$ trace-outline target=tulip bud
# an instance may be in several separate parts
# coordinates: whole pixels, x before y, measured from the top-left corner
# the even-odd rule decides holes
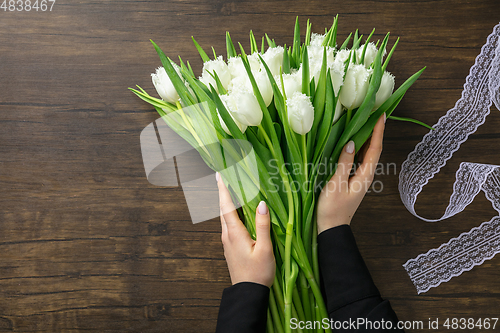
[[[228,63],[228,67],[232,78],[243,76],[247,76],[246,70],[243,64],[242,58],[239,56],[229,58]],[[260,59],[257,52],[251,55],[247,55],[247,59],[250,65],[252,72],[258,72],[261,70],[261,66]]]
[[[349,57],[349,55],[351,51],[346,49],[344,49],[338,51],[335,56],[335,61],[338,62],[342,63],[342,64],[346,62]]]
[[[310,45],[313,46],[322,46],[322,44],[324,40],[326,35],[325,34],[321,34],[313,33],[311,35],[310,41]]]
[[[256,81],[257,85],[265,103],[267,107],[271,104],[273,97],[273,92],[271,84],[268,75],[264,72],[260,72],[258,73],[254,73],[254,77]]]
[[[334,117],[332,122],[333,124],[337,122],[338,118],[339,120],[340,118],[344,112],[343,107],[339,99],[337,99],[337,102],[335,110]]]
[[[366,95],[369,85],[370,71],[366,69],[364,65],[359,65],[351,64],[347,71],[342,89],[340,91],[339,98],[342,104],[349,110],[355,109],[361,105]]]
[[[317,84],[319,80],[320,72],[322,64],[323,56],[323,46],[319,45],[318,46],[312,45],[311,45],[307,47],[307,48],[309,67],[309,80],[312,80],[313,76],[315,79],[315,83]]]
[[[263,98],[265,104],[268,106],[272,103],[273,93],[272,87],[267,74],[263,72],[252,71],[252,75],[253,75],[256,82],[258,88]],[[245,70],[244,75],[238,76],[232,79],[228,89],[230,92],[234,90],[246,90],[253,93],[253,87],[249,78]]]
[[[249,63],[250,67],[252,71],[260,71],[261,69],[261,63],[259,55],[259,53],[255,52],[252,54],[247,56],[247,59]]]
[[[379,89],[376,94],[376,99],[374,108],[376,109],[382,105],[392,94],[394,88],[395,82],[395,77],[391,74],[389,72],[385,71],[382,77],[381,82]]]
[[[235,119],[228,106],[229,95],[221,95],[219,96],[226,109],[229,113],[236,124],[243,134],[247,130],[247,126],[240,123],[239,121]],[[218,115],[220,123],[223,129],[228,135],[232,135],[227,126],[223,120],[219,112],[218,111]]]
[[[330,72],[332,83],[334,90],[335,96],[338,96],[339,91],[344,82],[344,75],[345,67],[343,63],[339,61],[335,61],[330,67]]]
[[[258,126],[262,122],[263,114],[257,99],[253,93],[253,91],[249,91],[245,89],[237,89],[230,92],[228,96],[227,103],[229,110],[237,121],[244,125],[249,126]]]
[[[300,70],[294,72],[290,74],[282,74],[285,91],[287,98],[292,96],[295,92],[301,92],[302,90],[302,71]],[[279,75],[275,77],[275,80],[281,92],[283,91],[283,89]]]
[[[319,82],[319,80],[323,59],[324,47],[320,45],[319,46],[313,45],[308,46],[309,65],[310,81],[314,76],[316,87]],[[327,67],[333,65],[335,60],[334,49],[330,47],[326,47],[327,63]]]
[[[224,87],[226,90],[231,80],[231,75],[228,67],[221,55],[216,59],[205,62],[203,66],[202,75],[199,79],[208,87],[211,85],[218,91],[216,82],[210,73],[212,74],[216,72],[223,87]]]
[[[293,131],[299,134],[303,135],[307,133],[311,130],[313,124],[314,116],[314,108],[310,99],[308,96],[299,92],[295,92],[292,96],[287,98],[286,102],[288,113],[288,121]]]
[[[179,100],[179,96],[168,75],[163,67],[158,67],[156,73],[152,73],[152,81],[158,93],[163,100],[170,103],[175,104]],[[180,75],[178,67],[174,66],[178,73]]]
[[[238,57],[232,57],[228,59],[228,67],[232,78],[233,78],[246,75],[246,71],[244,67],[243,62],[241,57],[237,56]]]
[[[368,68],[370,67],[372,63],[375,58],[378,51],[374,43],[368,43],[366,47],[365,53],[364,60],[363,64]],[[363,50],[365,46],[366,45],[362,45],[356,51],[357,64],[361,64],[361,59]]]
[[[266,51],[262,56],[263,59],[269,68],[273,76],[279,75],[280,73],[280,69],[283,65],[283,56],[284,48],[281,46],[276,46],[278,47],[268,48]]]
[[[378,51],[376,46],[373,42],[368,43],[368,44],[366,48],[364,60],[363,64],[364,64],[366,68],[370,68],[376,56]],[[357,50],[356,51],[356,55],[358,64],[360,63],[363,49],[364,49],[364,45],[363,45]],[[386,51],[384,49],[382,56],[382,57],[385,55]]]

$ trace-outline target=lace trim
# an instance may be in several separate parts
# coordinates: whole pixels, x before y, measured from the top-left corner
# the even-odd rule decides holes
[[[477,194],[482,190],[500,215],[500,166],[466,162],[462,162],[456,173],[456,178],[449,204],[443,216],[438,219],[428,219],[417,215],[414,207],[417,197],[429,180],[433,178],[467,139],[485,121],[493,102],[500,110],[500,22],[491,33],[467,76],[462,95],[453,108],[434,125],[435,131],[430,131],[408,156],[403,163],[399,178],[399,189],[402,202],[413,215],[427,222],[438,222],[461,212],[472,202]],[[438,247],[405,262],[403,266],[407,271],[419,294],[439,285],[495,256],[500,250],[500,217],[496,217]]]

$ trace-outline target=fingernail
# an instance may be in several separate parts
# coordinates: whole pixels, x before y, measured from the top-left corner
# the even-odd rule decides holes
[[[220,179],[220,175],[219,172],[216,172],[216,180],[218,183]]]
[[[384,124],[386,121],[387,116],[385,112],[384,113],[383,115],[384,119]]]
[[[346,152],[350,154],[354,153],[355,145],[354,141],[351,140],[351,142],[350,140],[346,146]]]
[[[258,213],[261,215],[266,215],[268,213],[268,209],[266,203],[263,201],[261,201],[258,206],[257,209]]]

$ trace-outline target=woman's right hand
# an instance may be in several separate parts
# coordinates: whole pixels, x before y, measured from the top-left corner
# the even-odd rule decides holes
[[[330,228],[345,224],[349,225],[354,214],[371,184],[373,180],[375,170],[377,166],[382,149],[382,144],[385,125],[385,113],[378,121],[374,128],[370,144],[364,156],[363,161],[353,177],[350,176],[355,154],[354,142],[350,141],[343,149],[339,159],[336,171],[330,180],[323,189],[318,200],[317,215],[318,234]]]

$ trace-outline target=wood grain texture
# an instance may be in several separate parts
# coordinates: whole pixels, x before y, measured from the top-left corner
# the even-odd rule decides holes
[[[148,39],[154,39],[169,56],[190,60],[195,72],[200,72],[202,64],[189,37],[194,36],[203,47],[213,46],[221,54],[225,54],[225,30],[247,47],[250,28],[259,39],[265,31],[279,43],[291,45],[295,16],[299,14],[302,25],[310,17],[315,33],[331,25],[334,15],[340,14],[339,39],[357,28],[366,35],[375,27],[375,39],[389,31],[402,39],[388,69],[397,76],[397,85],[425,65],[427,69],[396,110],[399,116],[411,116],[433,125],[457,101],[469,70],[486,39],[500,19],[498,0],[480,1],[447,0],[437,1],[204,1],[200,0],[150,1],[57,1],[52,12],[0,12],[0,332],[214,332],[221,293],[230,283],[220,241],[220,225],[217,219],[192,225],[181,188],[159,188],[148,183],[142,165],[139,137],[141,130],[158,117],[153,110],[126,89],[138,84],[154,94],[149,74],[161,64]],[[497,317],[500,306],[500,261],[498,257],[418,297],[402,265],[406,261],[490,219],[496,213],[481,194],[466,211],[441,223],[429,224],[412,217],[399,200],[397,173],[377,176],[384,186],[382,193],[367,195],[352,223],[359,246],[376,283],[402,320],[455,317]],[[417,203],[417,212],[426,217],[440,217],[446,206],[460,161],[499,164],[500,115],[494,109],[484,125],[467,141],[437,177],[426,186]],[[399,173],[400,165],[427,130],[412,124],[388,122],[382,163],[395,163]]]

